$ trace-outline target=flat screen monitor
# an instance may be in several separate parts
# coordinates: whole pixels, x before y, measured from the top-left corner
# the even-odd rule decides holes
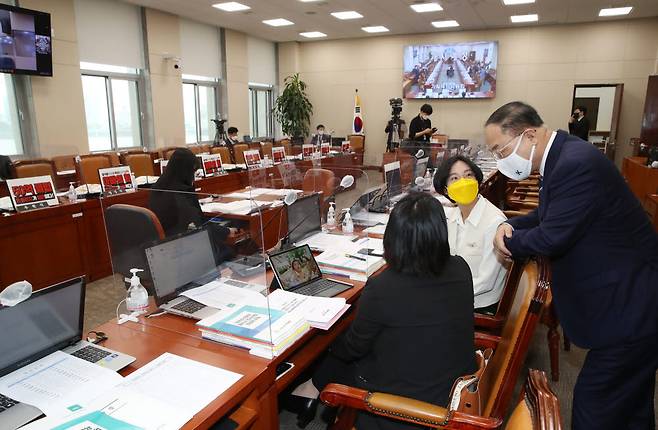
[[[484,41],[482,42],[464,42],[460,43],[405,46],[403,54],[403,97],[410,99],[470,99],[491,98],[495,97],[497,66],[498,41]]]
[[[389,198],[396,196],[402,193],[402,189],[400,171],[400,161],[396,161],[384,165],[386,183],[388,191]]]
[[[4,73],[37,75],[44,76],[52,76],[52,54],[51,23],[50,14],[22,8],[0,4],[0,72]]]
[[[84,278],[77,278],[34,292],[30,298],[12,307],[4,307],[0,308],[0,375],[2,376],[80,340],[82,335],[84,307]]]
[[[270,261],[278,279],[281,287],[285,290],[291,289],[305,283],[315,280],[320,279],[322,275],[319,267],[316,262],[308,245],[304,245],[270,256]]]
[[[155,294],[156,304],[160,305],[174,298],[178,290],[195,281],[214,274],[218,273],[208,230],[200,229],[192,232],[166,239],[152,246],[145,249],[149,269],[151,273]]]
[[[304,239],[314,233],[321,231],[320,195],[316,193],[311,195],[300,198],[292,204],[287,207],[289,239],[291,243],[295,243]]]
[[[424,177],[426,172],[429,159],[429,157],[423,157],[425,158],[418,159],[414,167],[414,180],[419,177],[423,178]]]

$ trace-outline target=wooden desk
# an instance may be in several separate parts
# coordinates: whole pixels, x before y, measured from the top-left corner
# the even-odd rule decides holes
[[[185,336],[157,328],[131,323],[119,325],[113,320],[95,329],[107,333],[108,339],[101,345],[136,357],[136,361],[120,372],[124,377],[145,365],[162,354],[167,352],[241,374],[244,376],[198,413],[182,429],[207,429],[223,417],[229,415],[236,421],[255,421],[260,411],[259,400],[263,393],[263,389],[273,378],[273,370],[269,369],[264,360],[245,360],[241,352],[226,346],[209,342],[196,342],[188,336]]]
[[[646,165],[646,157],[626,157],[623,162],[622,169],[622,174],[626,180],[631,190],[641,203],[644,203],[646,196],[650,194],[658,194],[658,169],[652,169]]]

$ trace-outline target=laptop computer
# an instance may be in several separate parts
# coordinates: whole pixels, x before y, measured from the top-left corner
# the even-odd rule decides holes
[[[288,238],[290,243],[297,243],[314,234],[321,232],[321,211],[320,202],[321,194],[315,193],[300,198],[287,207],[288,232]]]
[[[207,229],[199,229],[159,241],[154,245],[145,249],[146,256],[152,278],[155,301],[159,308],[169,313],[200,320],[209,316],[216,312],[215,308],[209,307],[179,294],[187,290],[204,285],[219,277],[209,233]]]
[[[332,297],[354,286],[353,285],[338,281],[323,278],[319,267],[308,245],[304,245],[270,255],[269,256],[270,263],[277,281],[279,285],[283,290],[305,295],[323,297]]]
[[[83,323],[85,296],[85,279],[81,276],[35,292],[26,300],[13,307],[0,307],[0,376],[6,375],[59,350],[115,371],[119,370],[133,362],[135,358],[83,340]],[[42,412],[37,408],[14,400],[6,396],[0,395],[0,429],[15,429],[41,416]]]

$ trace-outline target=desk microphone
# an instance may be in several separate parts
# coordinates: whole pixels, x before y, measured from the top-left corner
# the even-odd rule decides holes
[[[419,149],[414,156],[415,156],[416,159],[420,159],[424,157],[425,153],[423,149]]]

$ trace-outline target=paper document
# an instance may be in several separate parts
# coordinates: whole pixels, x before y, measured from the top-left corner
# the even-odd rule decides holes
[[[366,210],[362,210],[353,215],[352,218],[355,224],[360,224],[364,225],[373,226],[377,224],[387,224],[389,219],[389,213],[380,213],[370,212]]]
[[[79,196],[81,194],[96,193],[101,193],[102,191],[100,184],[85,184],[79,186],[75,188],[76,192]]]
[[[180,294],[212,308],[216,308],[221,319],[229,315],[240,307],[248,304],[254,306],[267,307],[267,299],[258,292],[248,289],[227,285],[220,281],[212,281],[206,285],[188,290]]]
[[[266,202],[254,200],[241,200],[228,203],[219,203],[215,202],[202,205],[203,212],[216,212],[240,215],[247,215],[260,209],[271,205],[271,202]]]
[[[375,234],[384,235],[386,227],[386,225],[378,224],[377,225],[364,229],[364,233]]]
[[[69,175],[74,174],[76,173],[75,169],[71,169],[73,170],[65,170],[59,171],[58,170],[57,175],[63,176],[64,175]]]
[[[154,184],[160,178],[156,176],[140,176],[135,178],[135,184],[137,185]]]
[[[4,197],[0,198],[0,209],[8,210],[12,210],[14,209],[13,205],[9,196]]]
[[[40,409],[48,416],[62,416],[80,407],[78,402],[108,390],[124,380],[118,373],[60,351],[57,351],[41,359],[0,378],[0,393],[14,399],[34,406]]]
[[[344,298],[328,298],[303,295],[278,289],[268,296],[270,308],[282,310],[289,313],[298,313],[304,317],[312,326],[316,323],[327,323],[330,321],[345,308],[346,302]]]
[[[330,248],[346,246],[357,236],[324,233],[320,232],[305,239],[297,243],[298,246],[307,245],[313,250],[323,251]]]

